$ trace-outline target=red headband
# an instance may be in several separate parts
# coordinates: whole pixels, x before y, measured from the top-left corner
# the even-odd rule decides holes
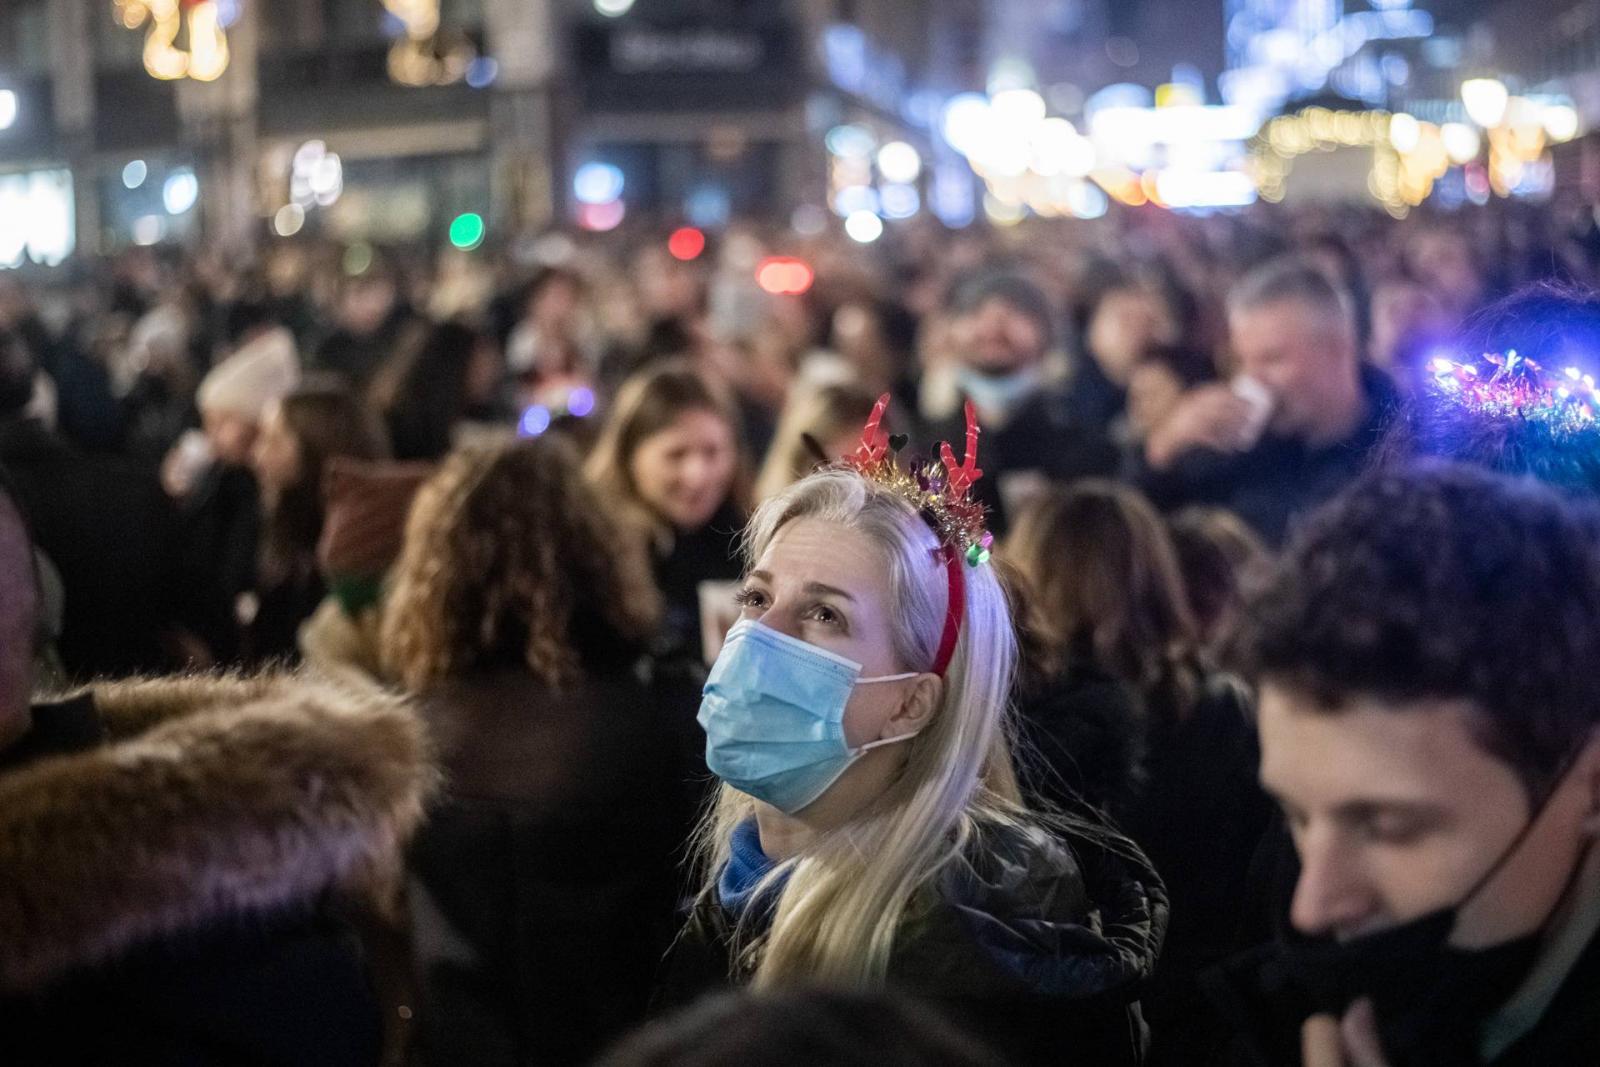
[[[940,444],[939,461],[902,469],[895,457],[906,441],[903,435],[891,438],[880,426],[891,398],[886,393],[877,402],[863,430],[860,447],[843,462],[855,471],[904,497],[923,516],[940,540],[938,555],[945,563],[948,582],[947,610],[932,672],[944,677],[957,645],[965,612],[965,584],[961,569],[962,560],[974,567],[988,561],[993,538],[986,529],[983,505],[970,497],[971,486],[983,475],[976,465],[979,428],[971,401],[965,405],[966,437],[964,455],[959,465],[948,442]]]

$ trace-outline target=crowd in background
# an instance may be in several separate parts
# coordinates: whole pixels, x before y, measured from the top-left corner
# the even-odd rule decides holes
[[[218,899],[308,899],[343,881],[366,845],[324,844],[339,833],[408,839],[402,913],[365,916],[369,939],[397,946],[381,984],[390,1043],[427,1063],[584,1063],[645,1018],[690,885],[685,847],[709,792],[696,706],[727,627],[738,615],[741,535],[753,511],[819,465],[854,452],[877,397],[891,395],[886,427],[915,453],[964,436],[963,404],[977,409],[983,500],[1020,640],[1014,751],[1029,804],[1126,833],[1164,885],[1172,914],[1142,997],[1154,1063],[1193,1063],[1224,1043],[1196,976],[1273,934],[1264,868],[1278,860],[1274,807],[1258,784],[1252,689],[1224,668],[1247,594],[1306,515],[1359,479],[1394,441],[1436,360],[1541,343],[1538,311],[1485,312],[1532,284],[1600,285],[1600,217],[1502,205],[1401,221],[1358,209],[1269,209],[1199,218],[1159,212],[964,233],[907,223],[873,246],[736,224],[685,260],[656,232],[543,237],[440,256],[284,242],[243,263],[204,249],[139,248],[46,275],[0,275],[0,467],[31,532],[41,587],[32,678],[41,692],[96,679],[227,669],[179,695],[130,687],[97,699],[147,724],[154,708],[238,705],[270,727],[298,715],[327,733],[305,765],[385,745],[401,784],[368,783],[351,816],[299,854],[285,845],[270,860],[320,872],[269,892],[261,870],[218,876]],[[376,726],[341,721],[326,690],[284,696],[252,672],[298,665],[378,686]],[[230,757],[263,795],[304,786],[273,780],[271,737]],[[804,264],[803,292],[767,292],[760,267],[775,254]],[[384,721],[392,693],[414,700],[436,771],[426,771],[410,725]],[[938,1027],[911,1004],[873,1018],[922,1039]],[[665,1031],[612,1062],[671,1063]],[[106,958],[119,943],[40,962],[39,975]],[[308,956],[283,962],[282,983],[302,964],[323,983],[335,964]],[[94,1009],[82,987],[42,1027]],[[336,1027],[324,1017],[295,1027],[312,1048]],[[989,1062],[951,1037],[944,1062]],[[193,976],[168,1001],[202,1010]],[[822,995],[792,1004],[789,1019],[830,1008]],[[714,1001],[693,1026],[725,1034]],[[245,812],[219,817],[220,835],[251,824]],[[170,930],[178,920],[156,914],[130,928]]]

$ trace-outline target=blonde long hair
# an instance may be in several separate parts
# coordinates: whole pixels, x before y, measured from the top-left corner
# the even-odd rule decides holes
[[[807,852],[776,867],[757,892],[780,888],[775,916],[766,935],[750,940],[742,923],[736,939],[740,965],[753,968],[756,987],[769,988],[803,981],[870,989],[882,984],[898,924],[913,896],[986,825],[1018,822],[1026,817],[1012,767],[1005,718],[1016,659],[1016,642],[1003,589],[990,566],[962,567],[967,598],[960,636],[945,676],[942,698],[927,727],[906,744],[906,763],[884,794],[846,825],[826,833]],[[939,542],[907,501],[848,470],[828,469],[809,476],[760,506],[746,531],[746,563],[753,566],[785,525],[802,517],[831,522],[864,534],[881,552],[888,576],[896,656],[910,669],[931,670],[948,605],[946,566],[934,557]],[[756,801],[725,784],[697,833],[695,849],[709,891],[728,860],[733,829],[754,815]]]

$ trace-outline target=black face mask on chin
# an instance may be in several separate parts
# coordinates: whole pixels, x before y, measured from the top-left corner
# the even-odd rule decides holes
[[[1371,934],[1339,942],[1331,935],[1305,936],[1283,921],[1278,936],[1281,958],[1299,985],[1308,993],[1317,1011],[1341,1017],[1357,999],[1366,998],[1372,1002],[1381,1046],[1394,1067],[1468,1067],[1482,1063],[1478,1048],[1481,1024],[1518,989],[1537,961],[1543,930],[1478,950],[1448,944],[1460,913],[1520,849],[1570,770],[1570,760],[1549,794],[1513,840],[1469,891],[1455,905]],[[1584,861],[1580,854],[1558,901],[1566,897]]]

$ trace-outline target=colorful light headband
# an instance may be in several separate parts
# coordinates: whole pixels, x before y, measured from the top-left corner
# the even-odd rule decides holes
[[[966,439],[963,460],[958,464],[948,441],[940,445],[940,459],[903,468],[897,458],[907,441],[906,435],[889,435],[880,427],[891,397],[887,393],[879,398],[864,428],[860,446],[842,464],[902,497],[926,520],[940,541],[939,557],[946,566],[949,592],[947,613],[932,671],[943,678],[958,642],[965,606],[965,585],[961,570],[962,561],[972,568],[989,561],[994,536],[986,530],[984,505],[970,498],[971,487],[983,474],[976,466],[979,429],[971,401],[965,405]]]
[[[1436,394],[1443,400],[1487,418],[1515,418],[1542,424],[1557,433],[1595,430],[1600,403],[1600,392],[1594,376],[1571,366],[1558,375],[1546,372],[1540,364],[1508,350],[1504,355],[1484,354],[1484,366],[1437,357],[1429,362]]]

